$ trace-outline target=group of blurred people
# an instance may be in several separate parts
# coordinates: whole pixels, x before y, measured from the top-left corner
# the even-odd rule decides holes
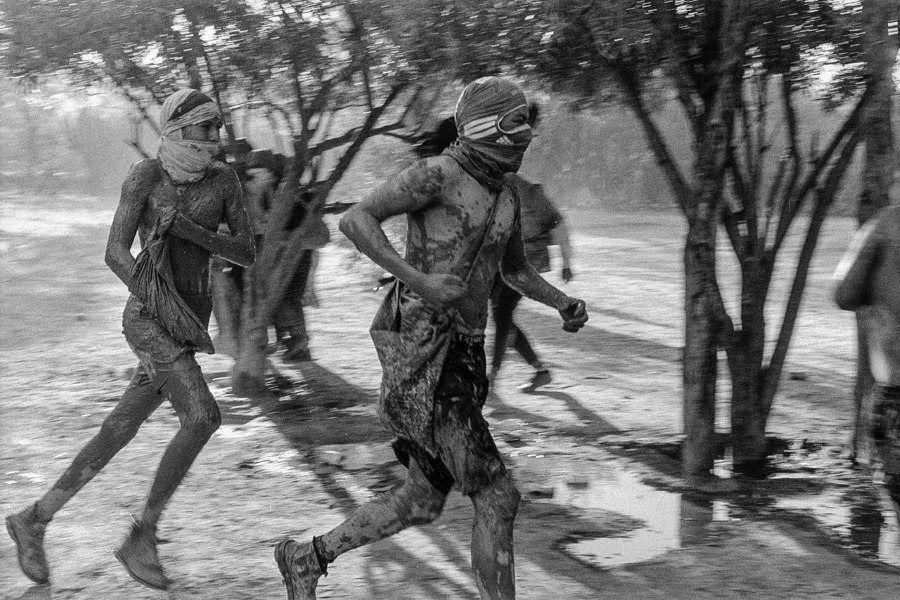
[[[270,215],[278,200],[277,192],[288,171],[290,158],[267,149],[255,149],[243,138],[238,138],[231,144],[229,153],[221,152],[217,158],[233,167],[243,187],[243,201],[257,245],[261,245],[264,237],[272,244],[285,245],[294,231],[300,226],[306,214],[306,199],[285,198],[291,205],[287,219],[281,226],[270,229]],[[274,318],[275,341],[270,347],[270,351],[284,349],[282,359],[291,362],[304,362],[312,359],[304,307],[316,307],[318,303],[312,281],[318,260],[317,250],[303,250],[297,267],[276,310]],[[215,344],[218,351],[236,357],[241,338],[241,322],[246,273],[244,268],[214,256],[212,266],[213,306],[218,332]]]

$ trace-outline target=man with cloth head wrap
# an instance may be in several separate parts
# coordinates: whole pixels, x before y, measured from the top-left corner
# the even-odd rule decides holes
[[[256,256],[253,238],[242,203],[240,183],[231,167],[212,159],[218,148],[221,119],[217,106],[209,97],[196,90],[179,90],[165,100],[159,121],[163,132],[157,157],[140,161],[130,168],[111,227],[106,252],[106,263],[131,291],[123,316],[124,337],[140,361],[128,387],[93,439],[85,446],[50,490],[35,503],[6,519],[7,528],[17,547],[19,563],[26,576],[39,583],[48,582],[49,572],[43,545],[44,531],[51,518],[133,438],[141,424],[167,399],[173,406],[180,419],[180,428],[164,453],[140,518],[135,518],[127,538],[115,554],[133,578],[150,587],[164,589],[170,585],[157,556],[155,531],[162,511],[220,421],[219,410],[194,357],[195,352],[214,352],[206,330],[210,316],[209,261],[213,254],[240,265],[249,266]],[[142,251],[136,260],[130,251],[135,235],[140,237]],[[221,222],[227,223],[230,235],[216,233]]]
[[[519,496],[481,413],[488,387],[483,342],[490,293],[496,272],[501,272],[506,282],[523,294],[559,310],[566,331],[578,331],[587,319],[584,302],[567,296],[542,279],[526,260],[520,228],[518,199],[505,179],[518,168],[531,138],[525,95],[515,84],[499,77],[479,78],[464,89],[456,108],[459,142],[441,155],[417,161],[348,211],[341,220],[340,229],[364,253],[400,282],[400,306],[422,301],[436,313],[452,321],[451,341],[433,397],[408,397],[401,411],[381,412],[383,422],[398,436],[393,450],[409,471],[403,484],[357,509],[348,519],[327,533],[301,544],[287,538],[278,544],[274,553],[291,600],[314,598],[318,578],[326,572],[328,564],[345,552],[391,535],[409,526],[429,523],[441,514],[448,493],[455,488],[472,500],[475,514],[471,550],[473,569],[482,599],[510,599],[515,597],[512,534]],[[381,226],[386,218],[407,214],[408,232],[405,258],[394,250]],[[426,423],[424,431],[411,426]]]

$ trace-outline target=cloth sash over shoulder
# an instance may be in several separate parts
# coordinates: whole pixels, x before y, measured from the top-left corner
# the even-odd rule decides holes
[[[210,354],[214,352],[212,341],[204,325],[176,290],[170,264],[168,234],[158,235],[158,220],[144,246],[131,269],[131,282],[128,290],[141,301],[150,313],[176,341],[190,347],[196,351]]]
[[[378,410],[379,419],[396,436],[416,442],[432,454],[436,454],[433,431],[434,394],[441,376],[449,347],[456,315],[455,308],[440,310],[432,307],[397,279],[389,289],[373,321],[370,331],[383,371]],[[498,191],[485,223],[465,278],[467,282],[483,246],[486,235],[494,219],[494,214],[500,195]],[[507,185],[518,203],[518,196],[512,185]]]

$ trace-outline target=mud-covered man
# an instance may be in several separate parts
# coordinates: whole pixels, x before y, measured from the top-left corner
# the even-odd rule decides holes
[[[303,544],[284,539],[274,552],[291,600],[315,598],[315,586],[330,562],[350,550],[392,535],[406,527],[429,523],[441,514],[448,493],[455,488],[472,500],[474,513],[471,555],[476,582],[483,599],[515,598],[512,532],[520,496],[500,456],[481,411],[488,389],[483,341],[490,293],[498,269],[506,282],[526,296],[560,310],[566,331],[578,331],[588,319],[583,301],[570,298],[543,280],[526,259],[520,227],[518,201],[504,179],[518,169],[532,137],[525,96],[513,82],[490,76],[467,85],[458,101],[455,115],[460,140],[441,155],[416,162],[350,210],[341,220],[341,229],[364,254],[403,283],[401,298],[419,297],[435,308],[455,308],[454,334],[434,397],[421,400],[431,413],[431,441],[398,438],[394,445],[397,456],[409,469],[403,484],[360,508],[334,530]],[[408,239],[405,259],[394,250],[380,225],[385,219],[402,214],[408,215]],[[453,272],[465,256],[475,256],[467,281]],[[477,254],[470,251],[483,238],[483,245]]]
[[[140,362],[119,403],[51,489],[34,504],[6,519],[7,528],[17,546],[19,564],[26,575],[39,584],[49,581],[49,571],[43,545],[45,528],[53,516],[133,438],[141,424],[167,399],[179,416],[180,428],[164,453],[143,510],[115,555],[133,578],[150,587],[164,589],[170,585],[157,555],[155,533],[161,513],[193,462],[220,423],[219,409],[204,380],[194,353],[214,351],[206,330],[211,310],[209,271],[212,254],[240,265],[251,265],[255,254],[252,234],[243,208],[240,183],[232,168],[212,159],[218,150],[221,119],[217,104],[197,90],[179,90],[164,101],[160,118],[162,134],[157,157],[133,165],[122,187],[121,198],[111,226],[105,262],[131,291],[123,316],[124,336]],[[136,261],[130,250],[136,234],[140,237],[142,252]],[[226,235],[216,233],[224,220],[232,234]]]
[[[860,229],[838,266],[834,276],[836,283],[834,298],[839,308],[858,312],[864,331],[871,370],[876,384],[874,403],[871,419],[871,434],[881,462],[885,486],[896,506],[900,510],[900,207],[892,206],[883,209]]]

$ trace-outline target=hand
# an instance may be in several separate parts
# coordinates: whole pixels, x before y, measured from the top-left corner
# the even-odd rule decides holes
[[[157,235],[162,236],[166,234],[174,223],[179,213],[177,208],[172,206],[163,206],[158,209],[157,224]]]
[[[563,326],[563,330],[572,333],[576,332],[582,328],[588,319],[585,302],[578,299],[572,299],[568,307],[559,311],[564,322]]]
[[[562,268],[561,276],[564,282],[567,283],[574,277],[570,268],[570,267],[566,266]]]
[[[415,287],[409,286],[427,302],[439,308],[443,308],[465,295],[467,291],[467,285],[464,280],[457,276],[449,274],[441,274],[440,273],[423,275],[422,281],[419,281]]]

